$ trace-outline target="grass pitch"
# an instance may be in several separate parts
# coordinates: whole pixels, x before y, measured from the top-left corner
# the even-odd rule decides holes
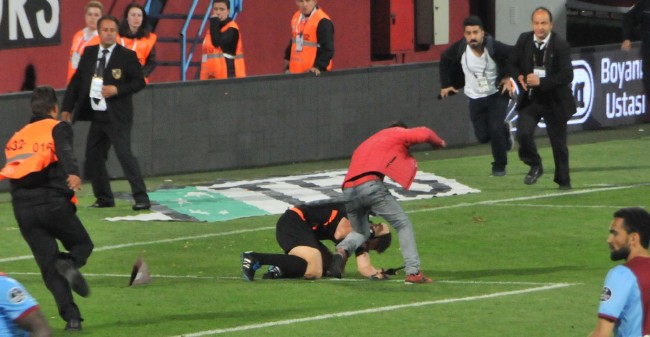
[[[351,259],[344,280],[261,280],[261,271],[255,282],[245,282],[240,275],[240,255],[241,251],[280,252],[272,231],[278,215],[211,223],[154,222],[107,222],[103,218],[131,214],[129,202],[118,202],[117,208],[96,210],[84,207],[94,202],[88,185],[81,191],[79,213],[97,247],[83,271],[91,287],[91,297],[76,299],[85,318],[83,336],[366,336],[586,336],[595,324],[598,301],[605,274],[613,265],[605,242],[613,211],[624,206],[649,206],[650,178],[649,138],[641,125],[630,127],[569,135],[573,190],[561,193],[552,181],[553,171],[552,156],[545,137],[538,139],[546,172],[536,185],[525,186],[522,179],[528,168],[519,161],[515,152],[509,154],[508,176],[500,178],[489,177],[491,157],[487,145],[417,153],[420,170],[451,178],[482,191],[481,193],[402,203],[414,223],[423,271],[437,281],[428,285],[404,285],[402,274],[386,282],[375,282],[360,278]],[[21,237],[12,214],[9,194],[0,194],[0,269],[22,282],[39,301],[57,336],[66,336],[51,295],[44,286],[28,248]],[[190,184],[224,179],[238,179],[346,168],[347,160],[243,170],[216,172],[146,179],[151,190],[171,178],[175,184]],[[130,268],[138,256],[144,257],[153,275],[152,284],[128,288]],[[396,267],[402,265],[397,241],[385,254],[371,256],[376,267]],[[112,183],[116,191],[129,191],[124,180]]]

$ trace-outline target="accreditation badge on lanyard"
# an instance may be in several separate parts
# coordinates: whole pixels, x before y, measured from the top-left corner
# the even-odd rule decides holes
[[[90,90],[90,95],[89,93],[90,98],[101,99],[103,98],[102,93],[103,82],[103,78],[98,76],[93,76],[91,83]]]
[[[533,71],[534,75],[535,75],[540,78],[545,78],[546,76],[546,71],[544,67],[535,67]]]
[[[489,88],[489,83],[487,77],[486,78],[485,74],[479,74],[478,72],[475,76],[477,81],[479,92],[482,93],[488,92]]]
[[[296,27],[295,36],[296,34],[295,43],[295,51],[299,51],[298,52],[302,51],[304,43],[303,32],[308,19],[302,14],[301,14],[297,23]]]

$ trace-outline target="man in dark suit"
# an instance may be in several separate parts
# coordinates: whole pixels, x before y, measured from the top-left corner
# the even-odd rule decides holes
[[[531,167],[523,182],[528,185],[535,184],[543,172],[542,160],[538,153],[534,138],[535,129],[539,121],[543,118],[551,145],[555,164],[555,173],[554,180],[562,190],[572,189],[569,171],[569,154],[567,144],[567,122],[576,111],[575,101],[572,92],[573,69],[570,56],[570,47],[566,41],[552,31],[552,14],[546,7],[538,7],[532,13],[532,23],[533,31],[521,33],[510,57],[510,76],[516,80],[523,90],[517,106],[518,113],[517,126],[517,140],[519,144],[519,158]]]
[[[91,121],[86,149],[85,178],[91,180],[96,202],[90,207],[114,207],[115,203],[106,166],[107,155],[111,145],[115,147],[115,152],[130,185],[135,203],[133,210],[145,210],[150,208],[150,202],[138,163],[131,151],[131,132],[133,117],[132,95],[145,87],[145,81],[140,64],[135,53],[117,44],[118,20],[111,16],[103,16],[98,22],[100,45],[87,47],[80,60],[79,65],[68,86],[63,101],[61,119],[65,121]]]

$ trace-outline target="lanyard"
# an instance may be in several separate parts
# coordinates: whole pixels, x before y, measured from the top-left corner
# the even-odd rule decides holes
[[[95,31],[91,36],[86,39],[87,34],[84,32],[83,36],[78,40],[76,46],[74,47],[74,51],[80,53],[80,49],[81,50],[85,49],[85,47],[96,34],[97,36],[97,31]]]
[[[482,72],[483,77],[486,77],[486,72],[488,65],[489,61],[487,55],[487,51],[484,49],[483,55],[477,58],[482,59],[484,54],[485,58],[485,64],[484,68]],[[468,55],[467,57],[468,52],[471,52],[471,46],[468,51],[467,49],[464,55],[466,64],[468,70],[476,77],[474,78],[478,78],[479,77],[475,73],[471,71],[470,66],[468,62]]]
[[[544,44],[543,56],[542,61],[542,66],[545,66],[547,54],[547,49],[548,51],[547,45],[549,44],[545,43]],[[537,62],[537,53],[534,49],[533,56],[533,67],[538,67]],[[539,50],[536,45],[536,42],[534,42],[534,48],[537,50]]]
[[[301,13],[298,21],[296,24],[296,28],[295,30],[296,36],[302,36],[304,31],[304,27],[305,27],[307,21],[311,18],[313,14],[317,9],[315,6],[314,8],[308,17],[306,17]]]
[[[136,51],[137,45],[137,39],[132,39],[133,43],[134,41],[132,48],[127,47],[124,41],[124,38],[121,38],[121,45],[130,49],[134,51]]]

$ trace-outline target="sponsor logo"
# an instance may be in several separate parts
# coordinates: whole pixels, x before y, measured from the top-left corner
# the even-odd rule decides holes
[[[19,288],[15,287],[9,290],[8,295],[9,300],[11,303],[18,304],[22,303],[25,299],[25,294],[23,290]]]
[[[602,291],[600,300],[601,302],[605,302],[609,300],[612,296],[612,294],[611,290],[607,287],[605,286]]]
[[[595,92],[593,73],[590,64],[583,60],[572,60],[574,78],[573,76],[572,87],[573,95],[575,99],[577,110],[576,112],[569,121],[568,124],[582,124],[588,119],[592,112]]]

